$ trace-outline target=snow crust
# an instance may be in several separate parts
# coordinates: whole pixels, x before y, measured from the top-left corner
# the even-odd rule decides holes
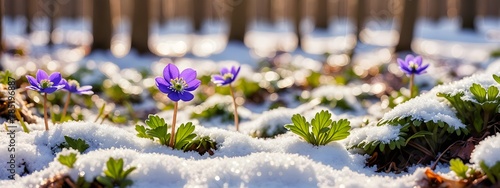
[[[15,170],[22,171],[25,166],[21,162],[26,161],[26,168],[32,173],[22,177],[17,176],[15,181],[7,180],[8,172],[0,171],[0,187],[38,187],[42,181],[58,174],[68,174],[74,178],[83,172],[87,180],[101,174],[109,157],[124,159],[125,168],[133,166],[138,168],[129,176],[134,182],[134,187],[153,187],[172,186],[177,187],[186,186],[206,187],[235,186],[252,187],[256,186],[275,187],[366,187],[366,183],[358,180],[364,179],[374,186],[393,187],[412,187],[421,176],[423,170],[419,168],[413,173],[397,177],[393,175],[383,176],[374,173],[374,169],[364,167],[365,156],[349,153],[341,143],[333,143],[320,147],[315,147],[301,140],[295,135],[288,133],[273,139],[257,139],[241,133],[214,128],[205,128],[197,125],[195,132],[200,135],[208,135],[219,143],[219,148],[213,156],[201,156],[197,153],[177,151],[146,139],[136,137],[134,132],[106,124],[101,125],[83,122],[69,122],[54,126],[48,131],[40,131],[36,130],[28,134],[21,132],[16,132],[16,162],[20,167]],[[56,156],[50,148],[62,142],[64,135],[85,140],[91,146],[88,150],[79,155],[74,169],[69,169],[58,162]],[[2,136],[0,150],[2,154],[0,160],[2,167],[6,168],[5,148],[8,138]],[[64,149],[59,155],[72,152]]]
[[[480,74],[476,74],[458,81],[434,87],[433,89],[404,103],[397,106],[392,110],[385,114],[382,119],[387,120],[399,119],[407,117],[412,117],[412,120],[420,120],[426,122],[431,121],[435,122],[442,121],[455,128],[456,129],[465,127],[465,125],[456,117],[455,112],[444,98],[436,96],[439,93],[451,94],[453,95],[461,92],[465,94],[462,99],[470,101],[475,101],[473,96],[469,89],[474,83],[480,84],[482,87],[486,88],[493,85],[499,87],[500,85],[494,81],[490,72]]]
[[[497,135],[491,136],[489,137],[479,143],[475,148],[472,154],[471,155],[471,162],[474,163],[478,166],[483,161],[489,167],[493,167],[496,163],[500,162],[500,155],[498,154],[500,151],[500,145],[497,143],[500,143],[500,133],[495,134]]]
[[[365,144],[370,143],[375,141],[379,141],[384,144],[386,144],[399,139],[399,135],[401,126],[393,126],[389,125],[379,126],[373,124],[368,126],[357,129],[353,129],[350,133],[352,134],[344,141],[346,145],[352,147],[361,144]]]

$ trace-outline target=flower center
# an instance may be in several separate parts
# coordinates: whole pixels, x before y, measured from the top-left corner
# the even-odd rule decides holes
[[[170,82],[171,84],[170,89],[173,91],[180,93],[184,92],[184,89],[188,86],[186,82],[183,78],[174,78],[176,79],[171,79]]]
[[[227,73],[223,75],[223,79],[225,80],[229,80],[233,78],[234,75],[231,73]]]
[[[409,63],[409,67],[413,70],[417,70],[419,67],[420,66],[413,61],[410,61]]]
[[[53,84],[50,80],[46,79],[44,79],[40,81],[41,88],[45,89],[46,88],[51,87]]]
[[[79,88],[80,87],[80,83],[79,85],[78,81],[74,80],[69,80],[68,83],[68,85],[72,86],[76,86],[76,88]]]

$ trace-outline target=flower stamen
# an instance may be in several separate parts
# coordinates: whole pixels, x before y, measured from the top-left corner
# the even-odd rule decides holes
[[[226,80],[234,79],[233,78],[234,75],[231,73],[227,73],[223,75],[223,79]]]
[[[187,89],[188,85],[184,79],[182,78],[175,78],[170,80],[170,89],[175,92],[179,93],[183,93],[185,89],[186,87]]]
[[[53,85],[53,81],[52,83],[51,81],[47,79],[44,79],[40,81],[40,87],[43,89],[50,87]]]
[[[410,61],[409,63],[409,67],[413,70],[411,71],[416,71],[419,67],[419,65],[413,61]]]

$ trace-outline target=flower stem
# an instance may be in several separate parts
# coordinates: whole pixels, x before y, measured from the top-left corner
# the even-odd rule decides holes
[[[43,106],[44,110],[44,116],[45,130],[47,131],[49,130],[48,125],[47,105],[47,93],[44,93],[44,102]]]
[[[413,90],[414,84],[414,74],[411,74],[410,79],[409,87],[410,93],[410,98],[413,98],[414,96]]]
[[[62,122],[66,115],[67,110],[70,100],[71,96],[71,92],[68,92],[67,98],[64,106],[60,120],[60,122]]]
[[[169,146],[173,148],[174,150],[175,142],[175,131],[176,119],[178,107],[178,102],[175,102],[174,107],[174,112],[172,122],[171,130],[171,134]]]
[[[231,96],[232,96],[234,108],[234,121],[236,129],[236,131],[239,131],[239,119],[237,109],[237,105],[235,97],[233,90],[232,85],[229,85],[230,91]]]

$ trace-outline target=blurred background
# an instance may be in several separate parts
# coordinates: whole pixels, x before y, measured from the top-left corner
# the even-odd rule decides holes
[[[484,60],[492,49],[499,48],[500,38],[500,1],[496,0],[0,0],[2,21],[2,49],[8,53],[36,53],[37,49],[50,50],[65,48],[77,49],[67,61],[76,61],[97,50],[110,50],[115,57],[123,57],[131,51],[163,57],[209,57],[226,52],[235,55],[231,49],[233,43],[237,48],[242,44],[249,49],[249,54],[243,54],[255,59],[273,56],[282,52],[296,52],[310,54],[346,54],[352,58],[352,54],[368,45],[387,48],[390,52],[413,51],[424,54],[478,61]],[[484,52],[476,52],[471,55],[463,54],[466,47],[459,43],[466,43],[475,47],[479,44]],[[447,48],[441,45],[452,46]]]
[[[190,118],[208,117],[231,113],[215,94],[227,95],[230,91],[210,83],[211,75],[219,72],[220,68],[232,65],[242,65],[241,77],[235,85],[238,94],[237,103],[245,107],[247,112],[241,119],[248,120],[267,110],[280,107],[295,108],[304,103],[320,98],[323,105],[336,109],[382,115],[385,111],[406,100],[408,79],[398,66],[395,59],[410,53],[422,55],[425,64],[430,64],[427,74],[419,75],[415,82],[422,93],[442,83],[448,83],[487,69],[500,58],[500,0],[0,0],[0,62],[0,70],[10,71],[27,103],[41,109],[41,96],[35,92],[25,92],[26,75],[34,75],[37,69],[61,73],[65,78],[77,80],[83,85],[92,85],[95,95],[75,99],[71,117],[76,120],[85,119],[97,120],[94,112],[103,112],[106,121],[125,124],[130,120],[144,119],[151,113],[172,109],[173,103],[156,88],[154,80],[168,63],[174,63],[182,69],[190,67],[198,71],[202,84],[191,104],[197,105]],[[57,114],[63,101],[64,92],[48,96]]]

